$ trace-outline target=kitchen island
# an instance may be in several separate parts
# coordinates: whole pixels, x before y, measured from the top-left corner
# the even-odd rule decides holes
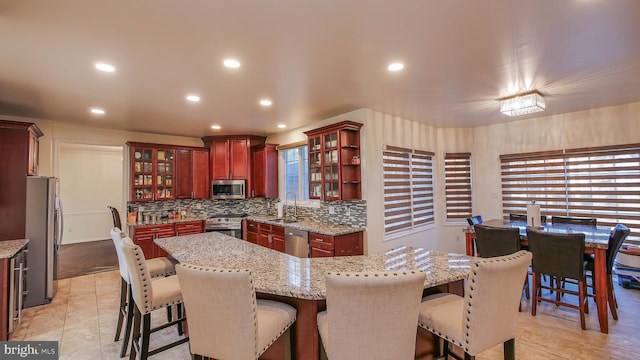
[[[300,258],[279,252],[219,233],[205,233],[199,234],[155,239],[155,243],[180,262],[200,266],[234,269],[251,269],[254,285],[259,297],[279,300],[293,305],[298,312],[295,328],[292,335],[297,359],[318,359],[319,340],[316,325],[316,314],[324,308],[325,290],[325,274],[329,272],[392,271],[419,270],[426,272],[425,292],[444,291],[462,293],[462,281],[468,275],[471,256],[447,253],[419,248],[401,247],[380,254],[324,258]],[[426,351],[433,350],[433,344],[429,344]]]

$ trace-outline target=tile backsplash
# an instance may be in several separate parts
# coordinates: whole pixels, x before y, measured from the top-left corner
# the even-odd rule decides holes
[[[140,211],[144,214],[162,216],[170,212],[183,210],[190,212],[192,216],[205,217],[210,217],[216,214],[246,214],[252,216],[277,216],[277,207],[280,199],[251,198],[251,199],[218,200],[208,199],[192,199],[139,202],[128,202],[127,205],[130,210]],[[354,201],[322,201],[318,207],[297,206],[297,219],[309,220],[339,224],[366,227],[367,213],[366,200],[356,200]],[[292,206],[294,202],[290,201],[284,205]]]

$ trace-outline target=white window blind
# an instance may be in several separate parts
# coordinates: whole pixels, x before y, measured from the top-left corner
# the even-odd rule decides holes
[[[626,224],[632,231],[627,241],[640,244],[640,144],[625,145],[562,150],[547,152],[505,155],[501,156],[502,170],[503,208],[506,217],[511,213],[526,213],[526,203],[535,199],[541,206],[544,215],[553,215],[597,218],[598,225],[613,226],[617,223]]]
[[[434,223],[433,188],[433,153],[424,151],[390,146],[386,146],[383,153],[384,203],[384,222],[385,234],[403,230],[410,230],[423,225]]]
[[[465,221],[465,219],[472,216],[471,157],[471,153],[444,153],[444,160],[445,192],[445,198],[446,220],[451,221]]]

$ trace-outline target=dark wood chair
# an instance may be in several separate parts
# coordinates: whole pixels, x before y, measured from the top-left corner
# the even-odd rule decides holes
[[[471,225],[482,224],[483,222],[483,220],[481,215],[477,215],[477,216],[468,217],[467,220],[468,224]]]
[[[112,216],[113,223],[113,227],[115,227],[121,230],[122,230],[122,227],[120,215],[117,209],[117,208],[110,206],[107,207],[110,209]]]
[[[606,260],[608,301],[610,310],[614,319],[618,320],[617,311],[617,301],[615,295],[612,276],[612,272],[614,261],[619,250],[623,243],[630,234],[630,229],[626,226],[622,224],[617,224],[612,230],[610,235],[606,252]],[[592,255],[587,258],[586,270],[593,274],[594,274],[594,257]],[[593,283],[595,283],[595,279],[593,279]],[[593,295],[595,297],[595,291]]]
[[[585,246],[585,235],[581,233],[577,234],[563,234],[546,232],[527,228],[527,236],[530,250],[533,254],[532,269],[533,273],[532,282],[532,316],[536,315],[538,301],[542,301],[552,303],[558,306],[564,306],[580,310],[581,329],[586,330],[585,315],[588,311],[585,277],[585,269],[583,257]],[[575,279],[578,284],[578,291],[569,290],[562,287],[559,279],[566,278]],[[579,306],[561,301],[561,294],[577,295],[579,299]],[[542,296],[542,289],[553,290],[556,294],[555,299],[546,298]],[[551,278],[548,287],[541,282],[541,274],[547,274]]]
[[[569,224],[580,225],[597,226],[597,219],[595,218],[580,218],[572,217],[556,216],[552,216],[551,219],[552,224]]]
[[[526,214],[515,214],[511,213],[510,215],[509,213],[509,220],[513,222],[517,221],[526,222],[528,221],[527,216]],[[541,224],[543,224],[547,223],[547,217],[546,215],[542,215],[540,216],[541,220]]]

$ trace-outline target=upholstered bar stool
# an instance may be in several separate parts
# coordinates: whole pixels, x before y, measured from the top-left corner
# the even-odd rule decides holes
[[[520,251],[512,255],[482,259],[474,259],[471,263],[470,275],[466,282],[464,298],[453,294],[436,294],[425,297],[420,307],[419,318],[419,326],[444,339],[444,355],[447,360],[449,355],[458,358],[456,354],[450,352],[449,343],[452,343],[464,349],[465,359],[474,359],[476,355],[503,342],[505,359],[515,359],[516,320],[521,293],[522,282],[532,258],[531,252]]]
[[[329,359],[403,360],[414,359],[417,329],[418,312],[425,280],[425,273],[418,271],[409,271],[405,272],[364,272],[330,273],[326,275],[326,298],[327,310],[319,313],[317,317],[318,328],[324,348]]]
[[[133,308],[134,318],[130,356],[131,360],[135,359],[140,353],[140,359],[144,360],[152,355],[189,341],[187,336],[170,343],[149,351],[150,334],[173,325],[178,325],[178,333],[181,333],[182,322],[186,320],[183,316],[182,305],[182,294],[177,275],[152,279],[150,275],[142,249],[134,243],[129,237],[124,237],[120,244],[124,256],[131,287],[131,292],[134,304]],[[173,305],[177,305],[177,320],[168,322],[155,328],[151,328],[151,311],[166,308]]]
[[[288,329],[296,320],[297,310],[290,305],[275,301],[257,299],[249,270],[216,269],[181,264],[176,266],[177,275],[182,289],[190,338],[190,349],[194,359],[205,357],[216,359],[251,360],[257,359],[283,334],[290,338]]]
[[[128,236],[115,226],[111,231],[111,237],[115,247],[119,265],[119,269],[121,277],[121,285],[119,311],[116,332],[114,341],[118,341],[121,335],[123,322],[126,316],[124,337],[120,353],[120,357],[125,357],[130,338],[133,316],[133,303],[129,278],[126,261],[121,248],[120,243],[123,237]],[[175,266],[176,262],[173,258],[162,257],[147,260],[146,262],[149,273],[152,278],[175,275]],[[171,319],[171,309],[167,307],[168,319]]]

